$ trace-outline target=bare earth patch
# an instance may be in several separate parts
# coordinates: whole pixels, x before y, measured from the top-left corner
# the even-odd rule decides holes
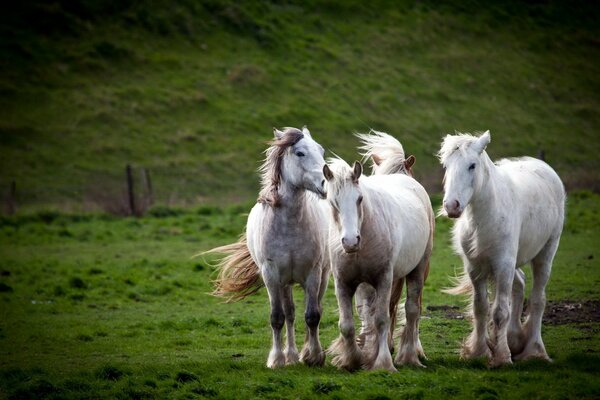
[[[544,323],[552,325],[560,325],[574,323],[579,323],[600,322],[600,300],[594,300],[580,302],[567,300],[565,301],[548,301],[546,307],[544,315]]]
[[[552,325],[561,325],[573,323],[587,323],[600,322],[600,300],[579,301],[565,300],[560,301],[548,301],[546,305],[544,316],[544,323]],[[441,314],[444,318],[451,319],[464,319],[464,314],[458,306],[444,305],[428,305],[426,309],[429,315],[430,313]]]

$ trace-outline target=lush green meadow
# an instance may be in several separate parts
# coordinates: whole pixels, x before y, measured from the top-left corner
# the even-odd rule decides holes
[[[6,190],[16,182],[16,215],[0,217],[0,399],[321,398],[600,398],[600,327],[600,196],[600,134],[600,6],[591,1],[345,1],[125,0],[30,0],[10,3],[0,14],[0,196],[3,209]],[[426,369],[401,368],[399,372],[341,372],[329,365],[314,370],[300,365],[272,371],[264,367],[270,344],[269,311],[264,290],[241,303],[225,304],[209,295],[214,274],[209,260],[191,257],[196,253],[237,239],[258,188],[256,169],[273,126],[307,126],[324,147],[350,161],[357,157],[355,133],[373,128],[394,134],[417,159],[416,174],[439,204],[441,169],[434,155],[445,133],[492,130],[489,152],[493,158],[538,154],[541,149],[569,188],[568,219],[548,289],[549,311],[543,333],[552,364],[529,362],[491,371],[481,361],[463,362],[458,357],[459,342],[469,331],[469,322],[462,318],[463,300],[440,293],[461,266],[450,247],[448,219],[438,219],[434,258],[424,297],[421,337],[427,355]],[[150,170],[156,205],[142,218],[118,218],[101,212],[121,208],[125,164],[133,164],[138,192],[140,167]],[[331,283],[321,326],[321,341],[327,346],[337,334],[336,302]],[[298,341],[303,337],[302,292],[297,290]]]
[[[449,220],[439,218],[430,277],[426,285],[421,332],[422,343],[429,357],[425,369],[401,368],[398,373],[338,371],[328,363],[324,368],[310,368],[300,365],[272,371],[264,367],[270,344],[269,309],[264,289],[244,302],[226,304],[208,294],[214,273],[207,260],[192,257],[196,252],[235,240],[244,225],[249,205],[226,208],[207,207],[184,210],[158,208],[148,217],[118,219],[102,215],[76,215],[47,212],[1,219],[0,230],[0,398],[124,398],[128,399],[197,398],[450,398],[597,398],[600,394],[597,378],[600,368],[600,323],[598,319],[600,268],[597,240],[600,234],[600,196],[584,192],[570,195],[567,222],[547,293],[549,300],[566,304],[543,328],[546,346],[555,363],[526,362],[497,370],[488,370],[482,361],[460,362],[457,352],[461,338],[469,332],[469,321],[459,318],[464,305],[460,299],[440,293],[460,264],[449,248]],[[335,295],[330,281],[321,328],[321,341],[327,346],[338,333]],[[301,290],[296,291],[299,346],[303,335]]]

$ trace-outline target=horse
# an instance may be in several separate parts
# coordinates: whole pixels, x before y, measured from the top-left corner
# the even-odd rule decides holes
[[[327,217],[318,201],[326,196],[323,169],[325,164],[323,147],[312,139],[308,128],[301,129],[287,128],[283,131],[274,128],[274,138],[266,152],[266,158],[260,169],[262,186],[257,202],[248,215],[246,232],[237,243],[216,248],[210,251],[229,254],[217,265],[219,274],[215,282],[214,295],[225,297],[230,301],[239,300],[255,292],[264,285],[267,289],[271,308],[272,347],[267,360],[267,367],[275,368],[301,361],[310,366],[323,366],[326,357],[319,340],[319,325],[322,313],[322,300],[329,279],[329,263],[327,251]],[[292,293],[292,286],[296,282],[304,288],[306,302],[305,319],[307,330],[304,347],[299,355],[296,347],[294,326],[295,310]],[[285,322],[287,339],[286,348],[282,351],[282,330]]]
[[[491,139],[491,134],[487,131],[478,137],[466,134],[449,135],[444,138],[438,157],[445,168],[443,208],[440,212],[456,220],[453,229],[454,248],[463,260],[464,271],[459,277],[456,286],[446,291],[452,294],[470,294],[474,329],[461,348],[462,358],[487,357],[491,368],[526,359],[536,358],[550,361],[541,336],[541,325],[545,302],[545,288],[551,272],[552,262],[558,247],[563,226],[566,194],[563,184],[554,170],[543,161],[527,157],[492,162],[485,150]],[[525,276],[521,268],[531,262],[533,284],[527,309],[528,315],[523,325],[521,320],[525,286]],[[492,282],[495,293],[489,326],[491,337],[488,341],[488,280]]]
[[[404,148],[398,140],[385,132],[370,130],[369,134],[358,133],[354,135],[362,142],[359,148],[364,162],[371,159],[372,175],[382,175],[399,173],[413,177],[412,167],[417,159],[412,155],[405,157]],[[361,329],[357,339],[359,346],[363,348],[369,337],[373,338],[375,331],[372,319],[371,306],[375,298],[375,289],[367,284],[362,282],[357,289],[355,299],[356,309],[361,321]],[[402,293],[404,278],[399,278],[392,289],[389,308],[391,322],[388,342],[391,352],[394,353],[393,340],[398,311],[398,306]],[[429,264],[425,270],[424,281],[428,278]]]
[[[326,183],[327,199],[331,209],[333,223],[329,227],[329,251],[340,315],[339,320],[340,335],[327,351],[334,356],[331,362],[339,368],[353,370],[361,368],[395,370],[388,342],[390,323],[389,308],[392,288],[401,277],[407,280],[406,320],[407,324],[400,342],[400,348],[395,360],[399,364],[410,364],[422,366],[418,356],[425,356],[418,335],[419,306],[424,277],[432,250],[434,215],[429,198],[424,188],[411,177],[401,174],[362,176],[362,164],[358,161],[351,167],[342,159],[332,159],[324,168]],[[364,282],[373,287],[376,293],[371,308],[376,336],[372,348],[360,348],[356,341],[352,307],[352,299],[359,285]]]

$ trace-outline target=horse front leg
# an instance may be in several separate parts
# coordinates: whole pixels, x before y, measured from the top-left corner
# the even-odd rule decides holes
[[[428,268],[429,258],[422,261],[415,269],[408,274],[406,278],[407,286],[407,294],[405,306],[406,321],[406,325],[402,333],[399,350],[395,360],[397,364],[403,365],[408,364],[423,367],[425,366],[420,362],[419,356],[425,357],[419,337],[419,320],[421,312],[421,303],[422,293],[426,271]]]
[[[352,305],[352,300],[356,287],[347,284],[336,278],[336,294],[340,316],[339,319],[339,327],[341,335],[332,344],[327,351],[333,356],[332,364],[340,368],[352,371],[361,368],[363,363],[362,353],[356,342]]]
[[[285,356],[282,350],[282,330],[284,325],[285,317],[282,302],[282,288],[277,279],[269,279],[269,277],[265,276],[265,285],[266,285],[269,297],[271,309],[270,320],[272,331],[272,347],[267,360],[267,367],[272,368],[277,368],[285,365]]]
[[[468,359],[483,357],[491,358],[491,352],[487,342],[487,334],[488,314],[489,308],[487,292],[487,277],[479,275],[479,271],[475,271],[469,270],[470,277],[473,285],[473,296],[472,300],[473,316],[473,321],[474,329],[463,344],[461,351],[461,358]]]
[[[299,357],[295,341],[295,330],[294,326],[295,316],[295,307],[293,299],[292,289],[292,285],[287,285],[282,290],[282,301],[285,318],[286,332],[286,347],[284,351],[286,365],[296,364],[299,360]]]
[[[508,343],[508,330],[510,315],[510,298],[512,294],[512,288],[515,272],[515,264],[511,262],[502,264],[497,267],[494,272],[495,290],[495,297],[492,309],[492,358],[489,364],[492,368],[508,364],[512,364],[510,349]]]
[[[390,271],[379,282],[376,286],[376,296],[373,304],[374,312],[374,321],[377,338],[376,343],[375,354],[370,354],[369,357],[373,357],[373,361],[369,364],[369,369],[385,369],[392,372],[396,372],[396,368],[394,367],[389,347],[388,338],[390,327],[390,322],[389,307],[392,283],[392,271],[390,267]]]
[[[307,331],[304,346],[300,355],[300,359],[307,365],[312,366],[322,366],[325,361],[325,354],[321,346],[319,338],[319,325],[322,311],[320,302],[322,296],[321,292],[322,276],[319,270],[315,270],[309,277],[305,283],[305,294],[306,300],[305,319]]]

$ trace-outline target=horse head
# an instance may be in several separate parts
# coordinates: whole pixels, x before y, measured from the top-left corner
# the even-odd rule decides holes
[[[340,159],[334,159],[330,164],[323,167],[323,171],[327,182],[326,186],[328,195],[327,197],[332,209],[334,220],[341,237],[341,245],[346,253],[354,253],[359,250],[361,237],[360,232],[363,215],[362,205],[363,197],[359,183],[359,179],[362,173],[363,168],[361,163],[356,160],[352,168],[347,163]]]
[[[480,172],[485,164],[482,163],[482,156],[487,145],[491,140],[489,131],[487,131],[480,136],[476,137],[469,135],[447,135],[444,139],[441,149],[438,155],[445,169],[443,208],[445,212],[451,218],[456,218],[460,217],[470,201],[475,191],[482,183],[483,176]]]

